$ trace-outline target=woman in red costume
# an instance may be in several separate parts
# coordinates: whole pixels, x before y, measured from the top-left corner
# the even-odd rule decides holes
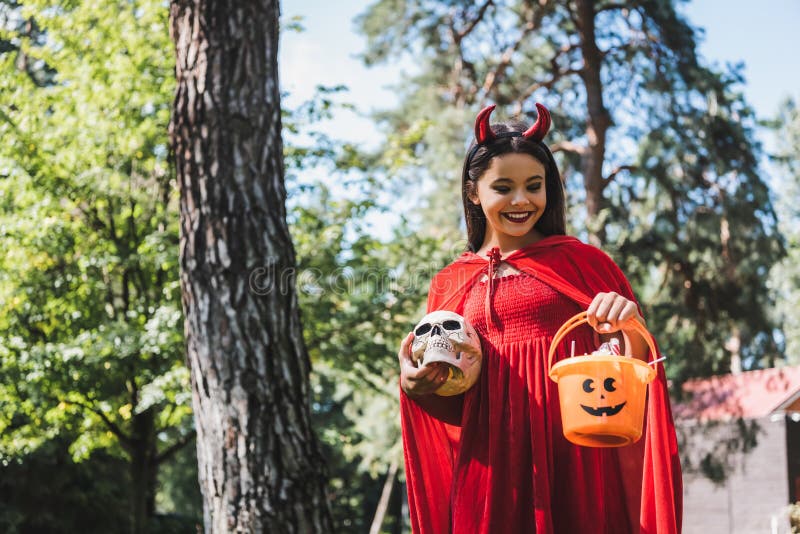
[[[537,122],[528,129],[517,123],[488,124],[494,105],[483,110],[476,119],[475,140],[464,161],[462,188],[469,249],[432,279],[427,311],[449,310],[462,314],[480,333],[483,356],[481,375],[474,387],[458,397],[441,397],[432,393],[447,379],[447,370],[433,365],[419,369],[409,359],[413,332],[401,344],[401,411],[408,494],[413,531],[420,534],[625,533],[669,534],[681,531],[681,475],[675,434],[662,366],[649,390],[643,437],[636,444],[619,448],[589,448],[572,444],[563,437],[556,384],[549,380],[546,355],[554,333],[568,318],[586,309],[590,325],[574,330],[555,355],[564,359],[573,340],[577,354],[591,353],[601,341],[620,336],[620,329],[632,318],[643,320],[629,283],[616,264],[602,251],[565,235],[565,203],[563,186],[552,153],[542,141],[550,126],[549,112],[539,104]],[[647,354],[648,350],[641,336],[630,334],[633,354]]]

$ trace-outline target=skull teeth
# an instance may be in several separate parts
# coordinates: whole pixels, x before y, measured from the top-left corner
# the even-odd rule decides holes
[[[429,343],[429,348],[439,348],[447,350],[452,352],[454,349],[451,343],[444,338],[440,338],[432,339]]]

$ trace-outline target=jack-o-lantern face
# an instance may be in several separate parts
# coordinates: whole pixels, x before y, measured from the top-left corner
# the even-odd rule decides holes
[[[607,377],[602,381],[602,386],[595,384],[595,380],[591,378],[585,379],[582,384],[583,391],[590,394],[595,392],[597,387],[601,387],[599,394],[600,406],[588,406],[580,403],[581,408],[587,413],[593,416],[613,416],[619,413],[626,404],[627,400],[615,405],[606,405],[610,401],[606,399],[608,393],[615,392],[617,388],[615,385],[616,379],[612,377]]]

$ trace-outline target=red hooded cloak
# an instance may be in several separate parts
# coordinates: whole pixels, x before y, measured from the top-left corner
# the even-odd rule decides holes
[[[505,357],[482,336],[484,357],[480,381],[463,395],[452,397],[431,396],[417,402],[401,391],[401,413],[409,508],[413,532],[421,534],[468,534],[589,532],[667,534],[681,531],[682,483],[677,444],[663,367],[659,363],[657,377],[649,388],[643,436],[636,444],[620,448],[598,449],[582,447],[567,442],[561,431],[557,387],[546,376],[546,342],[539,351],[521,357],[537,362],[517,362],[536,371],[519,371],[511,364],[494,365]],[[614,291],[634,301],[628,280],[604,252],[568,236],[550,236],[510,254],[501,260],[562,300],[561,308],[586,309],[596,293]],[[465,315],[465,302],[476,284],[486,285],[486,334],[494,335],[500,327],[492,309],[493,271],[500,258],[488,259],[467,252],[432,278],[427,311],[450,310]],[[588,327],[578,340],[582,351],[591,348],[594,333]],[[506,415],[524,403],[524,425]],[[527,372],[527,386],[513,389],[508,382]],[[559,360],[567,355],[564,346],[555,354]],[[545,333],[550,341],[560,323]],[[514,426],[525,429],[528,435],[513,430]],[[563,310],[566,318],[576,310]]]

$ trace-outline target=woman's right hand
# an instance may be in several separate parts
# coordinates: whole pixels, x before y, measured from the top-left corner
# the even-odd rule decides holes
[[[400,366],[400,383],[401,387],[406,394],[412,397],[417,397],[430,394],[436,391],[449,378],[449,369],[447,365],[439,362],[434,362],[424,367],[420,368],[416,367],[411,357],[411,347],[414,335],[411,331],[402,342],[398,355]]]

